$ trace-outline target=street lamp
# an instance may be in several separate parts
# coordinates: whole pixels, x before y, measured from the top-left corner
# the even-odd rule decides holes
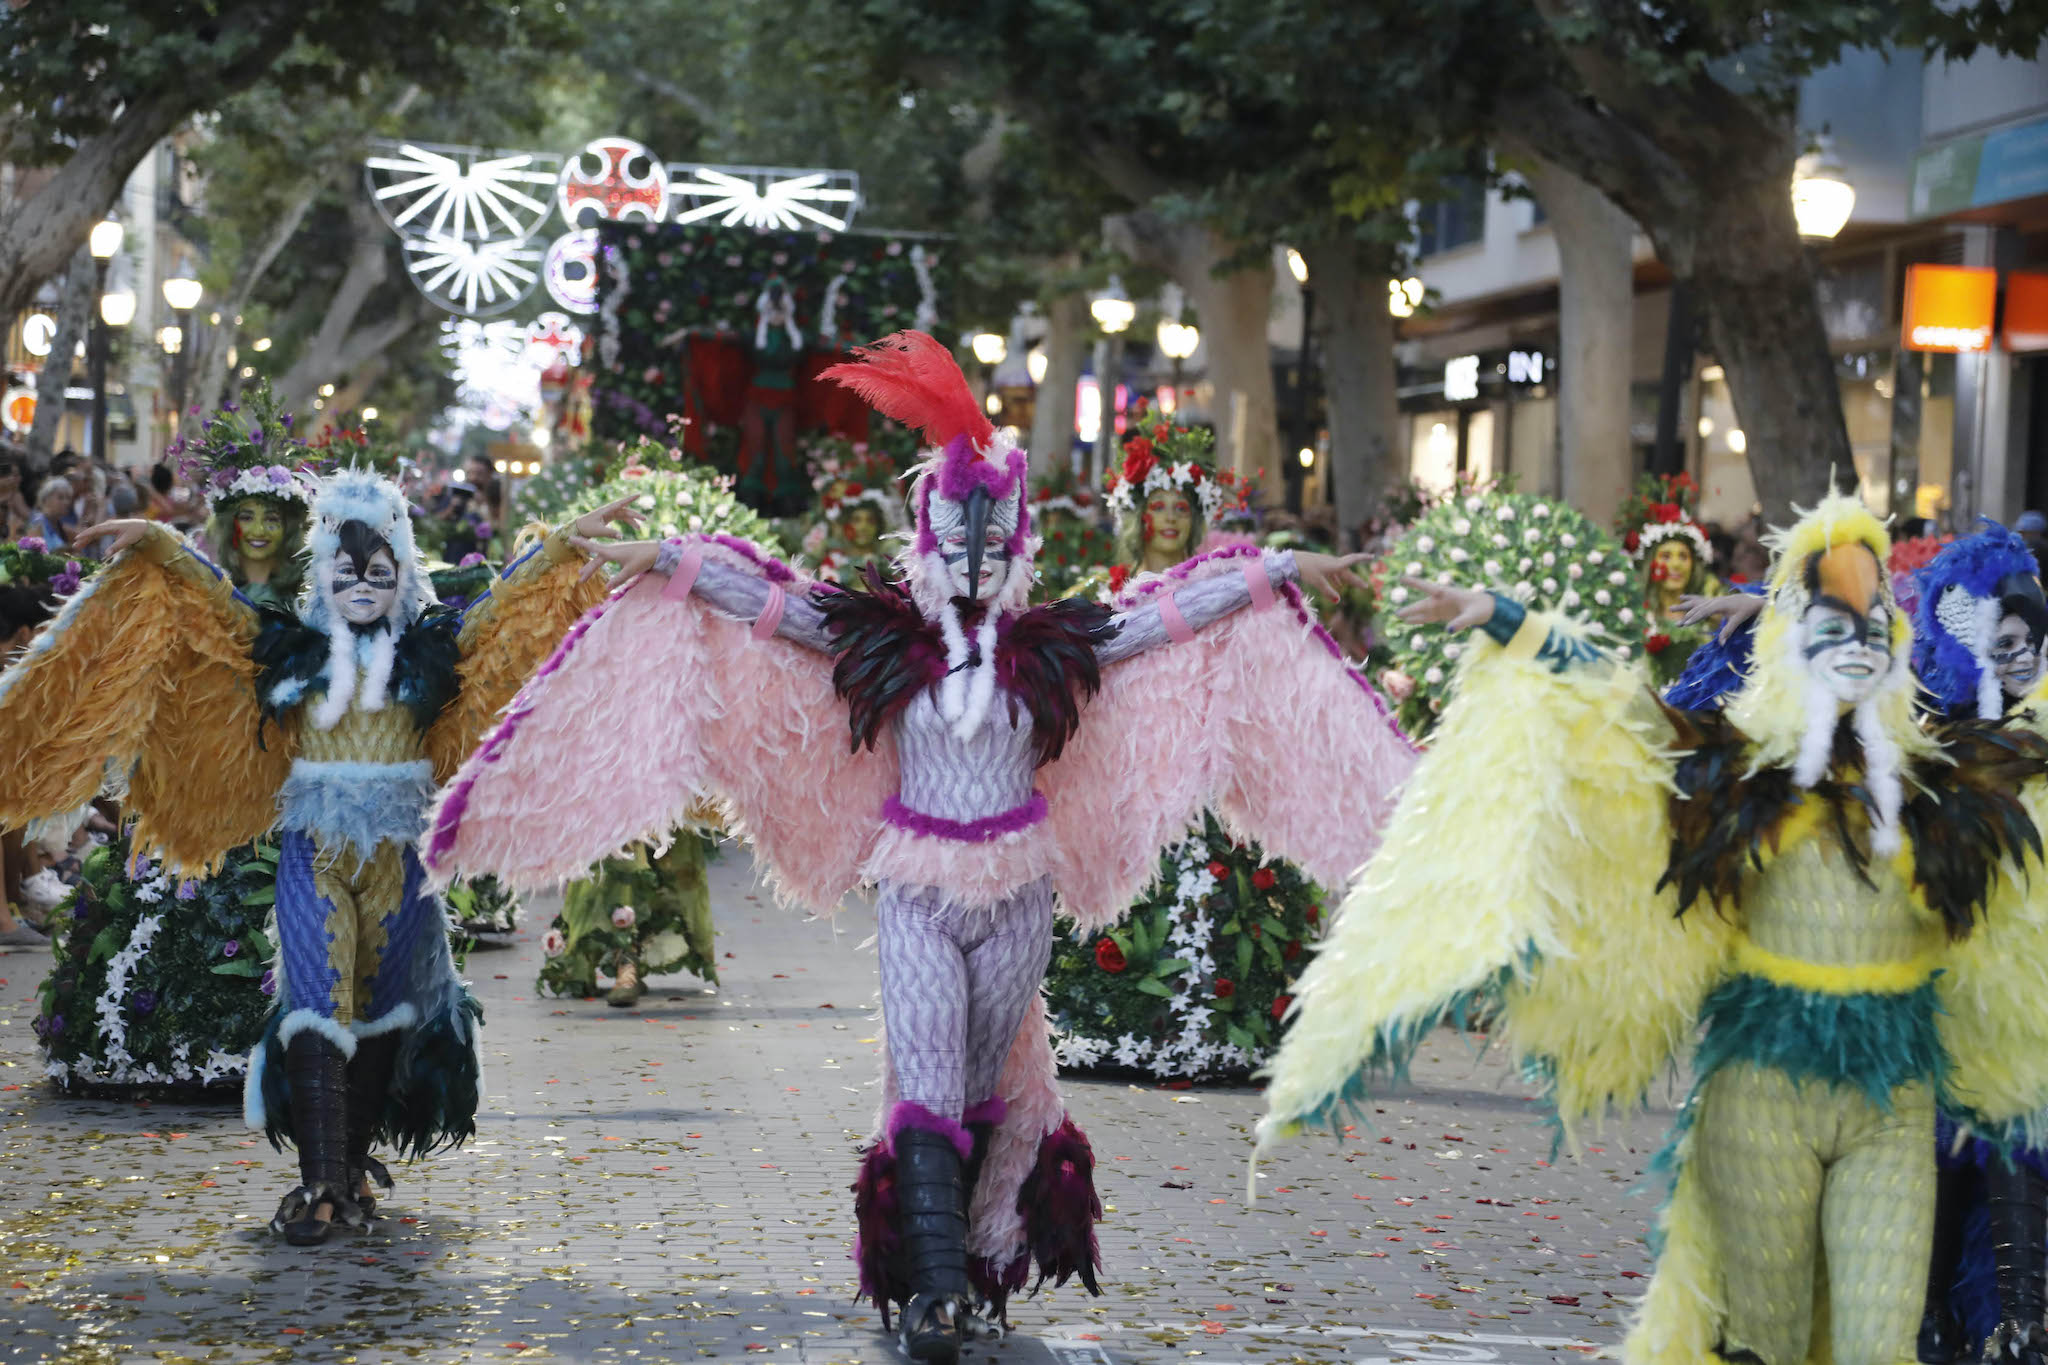
[[[172,378],[172,431],[174,436],[181,425],[186,402],[189,372],[188,346],[181,343],[194,335],[192,313],[202,300],[203,287],[197,279],[186,276],[173,276],[163,281],[162,294],[177,320],[177,325],[166,329],[166,333],[176,333],[178,344],[166,343],[164,350],[173,357]]]
[[[1045,348],[1031,350],[1026,359],[1026,370],[1033,384],[1038,385],[1043,383],[1049,367],[1049,358]]]
[[[1796,162],[1791,187],[1793,210],[1800,237],[1811,242],[1820,242],[1834,239],[1850,219],[1855,201],[1855,191],[1828,135],[1820,134],[1814,138],[1807,152]]]
[[[1389,312],[1392,317],[1400,319],[1412,316],[1423,301],[1426,291],[1424,283],[1419,278],[1412,277],[1402,280],[1389,280]]]
[[[1105,336],[1098,349],[1097,376],[1101,416],[1095,446],[1095,461],[1090,483],[1099,485],[1103,473],[1107,468],[1116,437],[1117,395],[1121,380],[1122,334],[1135,319],[1136,307],[1125,292],[1117,275],[1112,274],[1106,289],[1097,293],[1090,303],[1091,314]]]
[[[105,390],[109,338],[107,328],[126,325],[132,320],[134,309],[133,294],[127,295],[126,311],[115,321],[119,308],[109,311],[113,298],[105,293],[106,276],[111,260],[120,250],[126,232],[119,220],[110,216],[94,226],[89,233],[88,247],[95,264],[94,289],[100,320],[92,323],[88,345],[89,382],[92,390],[92,412],[91,453],[97,462],[105,462],[107,413]]]
[[[1157,339],[1160,350],[1172,361],[1172,388],[1175,411],[1179,409],[1184,361],[1190,358],[1199,345],[1200,335],[1197,327],[1170,320],[1161,320],[1157,330]]]

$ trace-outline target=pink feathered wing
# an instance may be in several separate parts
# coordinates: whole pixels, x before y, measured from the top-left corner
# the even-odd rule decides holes
[[[438,878],[492,873],[515,889],[536,889],[584,875],[591,864],[642,839],[666,836],[706,797],[720,802],[735,833],[750,839],[780,896],[828,912],[855,884],[881,829],[882,803],[898,786],[893,743],[872,752],[849,753],[846,710],[833,694],[828,658],[781,639],[754,640],[747,626],[712,611],[700,598],[665,596],[666,579],[648,575],[621,588],[580,622],[507,710],[506,716],[442,794],[434,814],[427,862]],[[731,554],[707,545],[706,558]]]
[[[1160,848],[1180,838],[1206,807],[1215,809],[1236,836],[1255,840],[1335,892],[1370,857],[1417,755],[1370,684],[1348,664],[1291,584],[1270,607],[1237,611],[1196,632],[1191,642],[1160,646],[1109,668],[1074,742],[1040,774],[1057,861],[1054,879],[1063,908],[1087,931],[1116,921],[1156,874]],[[1244,545],[1218,550],[1127,588],[1115,605],[1124,609],[1203,577],[1240,573],[1260,552]]]

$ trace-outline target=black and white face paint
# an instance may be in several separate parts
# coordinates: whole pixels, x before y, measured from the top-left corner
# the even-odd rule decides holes
[[[334,561],[330,587],[335,608],[344,620],[355,626],[367,626],[390,615],[397,598],[398,580],[395,562],[388,549],[380,549],[368,557],[359,575],[353,561],[346,555],[337,555]]]
[[[2007,697],[2016,699],[2027,694],[2041,677],[2043,662],[2043,642],[2017,613],[2007,613],[2001,620],[1991,645],[1990,658],[2001,689]]]
[[[1839,703],[1856,704],[1874,696],[1893,664],[1889,612],[1880,606],[1864,618],[1825,599],[1808,607],[1800,622],[1800,646],[1809,672]]]

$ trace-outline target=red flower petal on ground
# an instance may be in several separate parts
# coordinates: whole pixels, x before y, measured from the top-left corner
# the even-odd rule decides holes
[[[1106,936],[1098,940],[1095,949],[1095,959],[1099,968],[1110,973],[1119,973],[1126,969],[1127,963],[1124,953],[1114,940]]]

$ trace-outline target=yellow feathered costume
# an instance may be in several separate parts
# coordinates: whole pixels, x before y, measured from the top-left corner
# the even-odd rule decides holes
[[[1398,1071],[1426,1033],[1482,997],[1498,1005],[1498,1039],[1547,1080],[1568,1142],[1612,1110],[1632,1109],[1697,1034],[1696,1085],[1666,1158],[1676,1172],[1656,1274],[1623,1350],[1630,1365],[1694,1365],[1730,1354],[1774,1364],[1896,1365],[1914,1358],[1933,1204],[1932,1124],[1937,1090],[1991,1131],[2017,1131],[2048,1101],[2048,914],[2013,872],[2016,859],[2038,853],[2048,747],[2035,728],[1972,729],[1944,749],[1915,725],[1907,623],[1890,598],[1883,526],[1851,499],[1833,495],[1781,536],[1750,678],[1723,718],[1665,711],[1639,672],[1602,656],[1571,627],[1498,600],[1488,635],[1470,646],[1459,689],[1386,834],[1299,987],[1293,1023],[1275,1063],[1259,1142],[1342,1119],[1376,1072]],[[1892,664],[1871,696],[1845,709],[1807,667],[1801,620],[1814,604],[1837,607],[1873,645],[1888,640]]]

